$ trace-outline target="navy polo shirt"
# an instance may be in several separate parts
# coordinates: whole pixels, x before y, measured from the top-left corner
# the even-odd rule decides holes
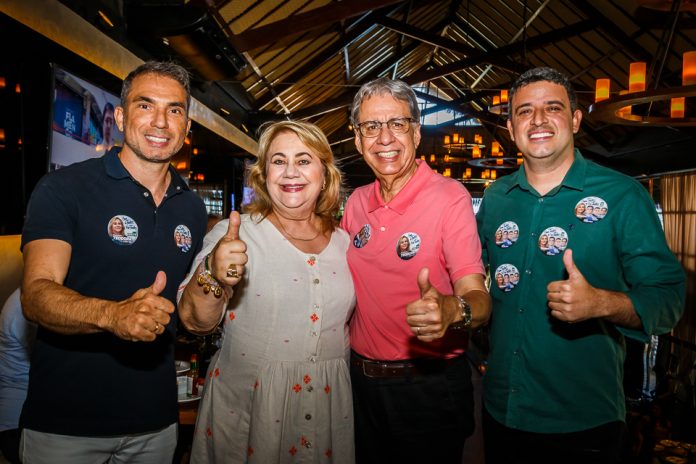
[[[114,149],[101,158],[88,160],[48,174],[41,179],[31,196],[22,238],[22,246],[35,239],[58,239],[72,246],[71,262],[63,285],[85,296],[117,301],[125,300],[138,290],[150,286],[160,269],[168,275],[166,287],[161,295],[174,303],[178,285],[182,281],[201,246],[207,221],[205,208],[201,199],[191,192],[175,170],[170,167],[171,181],[165,197],[159,206],[155,205],[150,192],[130,175],[117,156],[120,149]],[[178,416],[174,356],[174,344],[178,319],[175,313],[163,334],[153,342],[132,342],[123,340],[110,333],[82,335],[60,335],[40,326],[32,359],[28,394],[21,417],[21,426],[37,431],[80,436],[123,435],[157,430],[177,422]]]

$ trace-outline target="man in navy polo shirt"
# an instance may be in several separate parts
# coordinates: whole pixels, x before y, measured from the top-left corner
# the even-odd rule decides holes
[[[111,149],[103,158],[88,160],[47,175],[37,184],[30,202],[22,238],[25,267],[21,299],[26,317],[39,325],[30,374],[29,388],[20,423],[24,429],[20,453],[25,463],[78,463],[97,462],[170,463],[176,446],[177,398],[174,362],[174,344],[177,321],[174,305],[176,290],[200,248],[206,227],[206,212],[202,201],[189,189],[168,162],[180,150],[189,129],[190,84],[187,70],[173,63],[147,62],[130,73],[122,84],[121,105],[115,109],[115,122],[124,135],[123,149]],[[186,240],[190,247],[178,246],[177,238]]]

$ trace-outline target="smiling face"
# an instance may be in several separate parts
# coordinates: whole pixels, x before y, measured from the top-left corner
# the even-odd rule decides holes
[[[549,81],[538,81],[522,87],[515,93],[511,105],[512,109],[511,118],[507,123],[511,137],[524,156],[525,162],[538,163],[555,166],[564,164],[571,165],[573,160],[574,146],[573,135],[578,132],[583,113],[578,110],[571,112],[570,103],[567,92],[563,86]]]
[[[124,227],[123,223],[120,218],[115,218],[112,223],[111,228],[112,235],[123,235]]]
[[[266,157],[268,161],[266,168],[266,186],[272,203],[273,209],[279,211],[283,216],[303,218],[308,216],[314,211],[324,180],[324,168],[322,162],[310,148],[306,146],[294,132],[284,131],[278,134],[270,144]]]
[[[115,117],[117,125],[124,135],[124,144],[122,155],[129,156],[134,155],[141,160],[157,163],[167,163],[173,155],[180,151],[191,123],[186,114],[187,97],[185,88],[174,79],[153,73],[146,73],[136,77],[133,81],[124,106],[115,108]]]
[[[583,203],[579,203],[576,207],[576,216],[584,215],[585,209],[585,204]]]
[[[409,250],[409,242],[408,238],[404,236],[403,238],[402,236],[399,242],[399,250],[403,252]]]
[[[539,245],[542,247],[545,247],[548,243],[548,239],[547,235],[543,234],[540,237],[539,241]]]
[[[368,138],[363,136],[356,130],[355,141],[356,147],[381,183],[388,185],[397,185],[397,191],[407,182],[416,170],[416,149],[420,141],[420,125],[411,123],[407,133],[399,134],[394,134],[383,124],[378,137]],[[389,94],[374,95],[365,99],[360,106],[359,117],[359,124],[368,121],[386,122],[392,119],[412,117],[407,102],[396,99]]]

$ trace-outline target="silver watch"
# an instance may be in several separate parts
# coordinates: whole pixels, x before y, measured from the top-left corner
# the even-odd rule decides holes
[[[458,295],[454,295],[457,300],[459,301],[462,320],[450,325],[450,328],[455,329],[467,329],[471,327],[472,323],[472,310],[470,305],[463,297]]]

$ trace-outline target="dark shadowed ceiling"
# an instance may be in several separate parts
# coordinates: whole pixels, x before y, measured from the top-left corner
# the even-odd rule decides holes
[[[639,127],[607,124],[588,115],[588,106],[593,103],[595,79],[611,77],[613,93],[627,87],[629,63],[646,60],[649,71],[648,87],[675,87],[681,85],[682,52],[696,49],[696,3],[692,0],[482,0],[401,1],[387,0],[257,0],[205,0],[188,2],[173,0],[64,0],[67,5],[144,59],[174,57],[193,71],[200,100],[251,135],[263,121],[281,118],[303,118],[318,124],[329,137],[353,187],[371,181],[371,175],[356,155],[349,123],[349,103],[360,84],[383,75],[406,80],[428,104],[427,114],[448,109],[461,119],[479,121],[481,128],[456,130],[481,132],[486,140],[499,140],[506,155],[515,156],[517,151],[507,135],[504,118],[488,111],[492,98],[529,67],[553,66],[570,76],[578,92],[579,104],[585,115],[576,143],[589,158],[632,175],[649,174],[696,168],[695,127]],[[420,153],[442,155],[442,136],[456,131],[451,122],[426,128]],[[687,114],[696,113],[693,103],[687,103]],[[114,27],[107,25],[99,10],[110,19]],[[655,106],[637,111],[663,111]]]

